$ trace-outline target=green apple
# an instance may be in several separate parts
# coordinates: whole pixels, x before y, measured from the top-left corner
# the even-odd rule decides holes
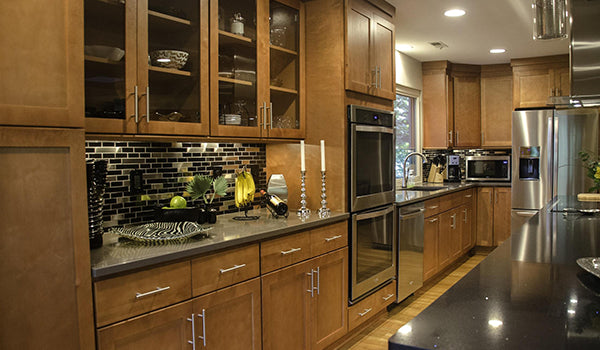
[[[170,202],[170,207],[173,208],[185,208],[187,207],[187,203],[186,199],[180,196],[173,196]]]

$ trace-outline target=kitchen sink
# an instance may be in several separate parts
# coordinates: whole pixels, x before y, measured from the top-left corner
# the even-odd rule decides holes
[[[434,191],[448,189],[448,186],[412,186],[414,187],[406,188],[400,188],[400,190],[407,191]]]

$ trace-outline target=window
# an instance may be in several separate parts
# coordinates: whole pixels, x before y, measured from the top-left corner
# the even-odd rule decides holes
[[[395,166],[396,172],[396,177],[401,183],[404,172],[403,165],[404,158],[410,153],[416,151],[421,151],[419,132],[418,103],[419,92],[411,89],[403,88],[398,88],[394,103],[395,131],[396,140],[395,148],[396,162]],[[417,164],[417,166],[412,166],[408,168],[414,170],[413,174],[417,176],[421,174],[421,158],[418,157],[409,159],[409,164]]]

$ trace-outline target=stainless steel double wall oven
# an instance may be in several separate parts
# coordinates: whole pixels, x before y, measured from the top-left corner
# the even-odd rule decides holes
[[[351,276],[350,301],[355,302],[396,277],[396,238],[394,234],[395,220],[394,210],[395,190],[394,120],[393,112],[354,105],[348,105],[350,158],[349,185],[349,209],[351,213],[350,234],[350,270]]]

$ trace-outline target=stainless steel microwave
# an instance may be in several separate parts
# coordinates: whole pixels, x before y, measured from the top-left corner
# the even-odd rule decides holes
[[[510,181],[511,167],[511,155],[502,155],[500,156],[468,156],[465,158],[466,162],[466,174],[465,179],[471,181]]]

